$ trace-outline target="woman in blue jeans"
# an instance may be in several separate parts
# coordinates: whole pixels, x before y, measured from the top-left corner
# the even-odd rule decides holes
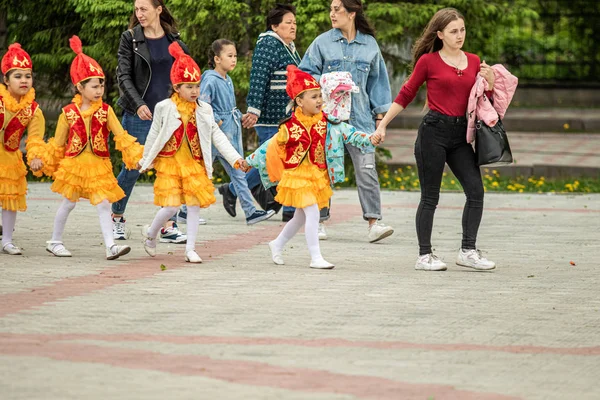
[[[247,97],[248,110],[242,121],[243,128],[255,128],[258,138],[259,146],[277,133],[280,121],[287,116],[286,107],[290,100],[285,90],[287,81],[286,70],[288,65],[298,65],[301,60],[293,42],[296,37],[295,6],[279,4],[268,13],[265,32],[259,35],[253,54],[250,81],[250,90]],[[270,197],[270,201],[260,201],[263,208],[278,211],[281,206],[274,202],[272,194],[263,188],[257,170],[251,170],[246,176],[248,186],[256,197]],[[234,208],[237,194],[233,185],[226,185],[219,189],[224,197],[225,208],[233,203]],[[293,217],[294,207],[283,207],[283,220],[287,221]]]
[[[134,12],[131,17],[129,28],[121,36],[118,52],[118,65],[117,76],[121,96],[117,103],[123,110],[122,126],[132,135],[137,138],[139,143],[144,144],[151,125],[155,105],[170,96],[170,75],[173,59],[168,51],[169,44],[177,40],[187,54],[189,51],[176,32],[176,21],[164,4],[163,0],[136,0]],[[125,197],[112,205],[113,221],[113,235],[115,240],[126,240],[126,234],[124,213],[131,194],[139,176],[138,170],[127,170],[124,165],[117,178],[119,185],[125,193]],[[176,216],[161,230],[160,242],[184,243],[187,237],[177,229]]]
[[[384,61],[375,38],[375,32],[366,19],[361,0],[332,0],[330,7],[330,17],[333,29],[318,36],[309,47],[299,67],[319,80],[322,75],[330,72],[343,71],[350,72],[354,82],[359,88],[359,92],[351,95],[351,110],[349,122],[358,130],[367,133],[372,133],[391,105],[391,90],[388,76]],[[382,218],[380,189],[376,166],[374,149],[364,153],[354,146],[347,144],[346,149],[353,162],[360,201],[364,219],[369,222],[368,239],[371,244],[389,236],[394,232],[391,227],[378,222]],[[327,235],[323,224],[319,225],[319,239],[326,239]],[[324,208],[321,212],[321,221],[329,218],[329,210]]]

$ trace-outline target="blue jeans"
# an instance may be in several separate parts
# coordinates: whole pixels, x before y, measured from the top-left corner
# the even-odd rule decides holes
[[[272,137],[278,132],[279,128],[278,126],[257,126],[255,128],[258,138],[258,146],[260,146],[265,142]],[[246,175],[247,186],[250,190],[259,185],[262,184],[259,173],[257,169],[253,168]],[[295,208],[294,207],[284,206],[283,209],[284,212],[294,212]],[[237,193],[233,184],[229,188],[233,195],[237,196]]]
[[[125,193],[125,197],[122,199],[112,204],[112,213],[115,214],[120,215],[124,214],[129,199],[135,185],[140,175],[139,170],[128,170],[123,163],[122,168],[117,178],[118,184]],[[124,112],[122,120],[122,126],[128,133],[136,138],[140,144],[144,145],[153,120],[141,120],[137,114],[132,114]],[[170,219],[176,222],[176,214]]]
[[[253,199],[246,180],[246,174],[241,170],[233,168],[222,156],[218,155],[217,158],[225,170],[225,171],[231,180],[231,184],[229,186],[229,190],[233,192],[239,193],[239,197],[240,203],[246,217],[247,218],[251,217],[256,211]]]

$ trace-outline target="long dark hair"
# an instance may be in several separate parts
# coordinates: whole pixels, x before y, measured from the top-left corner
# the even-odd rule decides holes
[[[272,30],[272,25],[279,25],[282,21],[285,14],[292,13],[295,17],[296,13],[296,9],[294,5],[288,4],[277,4],[274,8],[270,10],[267,16],[266,23],[266,31]]]
[[[235,46],[235,43],[227,39],[217,39],[210,45],[207,53],[208,57],[208,65],[212,70],[216,67],[214,59],[215,55],[220,57],[221,51],[222,53],[224,46],[231,45]]]
[[[169,34],[177,33],[177,22],[164,3],[164,0],[149,0],[149,1],[155,9],[162,6],[162,11],[160,15],[160,23],[164,31]],[[131,15],[128,29],[131,29],[140,23],[137,17],[135,11]]]
[[[438,37],[437,32],[445,29],[448,24],[456,20],[461,19],[464,21],[464,16],[457,10],[453,8],[443,8],[435,13],[425,28],[421,36],[416,41],[412,50],[412,63],[411,70],[413,69],[420,57],[426,53],[433,53],[443,48],[443,42]]]
[[[372,37],[376,37],[375,29],[371,25],[366,18],[364,11],[363,5],[361,0],[341,0],[342,4],[348,13],[355,12],[355,25],[357,30],[364,34],[372,35]]]

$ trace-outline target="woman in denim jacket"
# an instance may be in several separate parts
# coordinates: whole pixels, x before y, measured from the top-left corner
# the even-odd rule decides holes
[[[374,31],[365,18],[361,0],[333,0],[329,11],[333,29],[318,36],[309,47],[299,67],[319,80],[322,74],[337,71],[351,72],[354,83],[359,87],[359,93],[352,93],[352,107],[349,121],[357,130],[368,133],[374,132],[378,123],[391,105],[391,90],[385,64],[374,35]],[[381,219],[381,201],[379,181],[375,165],[374,149],[364,153],[352,145],[345,145],[355,167],[359,198],[363,212],[363,218],[369,222],[368,238],[370,242],[376,242],[393,234],[393,228],[377,222]],[[322,223],[319,227],[319,237],[324,240],[327,236]],[[325,209],[321,211],[322,221],[329,218],[329,210]]]

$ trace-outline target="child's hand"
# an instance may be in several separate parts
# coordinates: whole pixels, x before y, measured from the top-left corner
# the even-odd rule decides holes
[[[35,172],[40,170],[43,166],[43,164],[42,160],[38,158],[34,158],[31,162],[30,164],[31,170]]]
[[[240,169],[244,172],[248,172],[252,167],[248,164],[246,160],[242,159],[240,159],[239,164]]]
[[[380,126],[374,133],[371,137],[371,143],[375,146],[382,144],[384,142],[386,134],[386,130],[385,128]]]

